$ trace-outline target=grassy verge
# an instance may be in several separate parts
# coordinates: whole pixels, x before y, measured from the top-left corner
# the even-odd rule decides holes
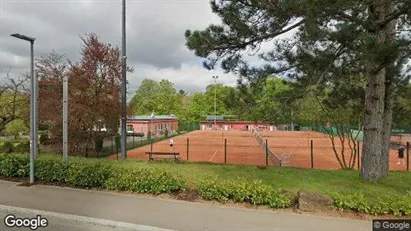
[[[69,164],[63,164],[60,156],[41,155],[36,164],[36,176],[39,180],[64,183],[75,187],[100,188],[156,194],[163,193],[171,193],[187,189],[195,189],[203,199],[224,202],[229,200],[267,206],[274,208],[282,208],[291,207],[295,204],[294,197],[299,190],[304,190],[329,195],[334,199],[336,207],[342,210],[347,210],[371,214],[392,214],[398,216],[411,215],[411,172],[390,172],[389,176],[378,183],[370,183],[362,182],[358,171],[313,170],[309,169],[283,168],[271,168],[261,169],[254,166],[243,166],[191,163],[176,164],[168,161],[149,162],[141,160],[124,160],[112,161],[104,159],[90,159],[79,157],[70,157]],[[8,155],[0,155],[0,177],[26,177],[28,173],[28,155],[6,154]]]

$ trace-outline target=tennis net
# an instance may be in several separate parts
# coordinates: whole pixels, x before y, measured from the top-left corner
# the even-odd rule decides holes
[[[270,160],[271,160],[274,165],[275,166],[279,166],[277,167],[281,166],[281,161],[268,147],[268,156]]]
[[[256,138],[258,142],[263,148],[265,150],[267,149],[268,159],[270,159],[274,166],[281,166],[281,160],[271,151],[269,147],[268,148],[265,146],[267,146],[266,142],[264,142],[261,136],[256,133],[254,133],[254,137]]]

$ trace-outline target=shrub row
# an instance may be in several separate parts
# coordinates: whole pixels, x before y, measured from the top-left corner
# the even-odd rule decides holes
[[[106,189],[117,190],[124,190],[142,193],[158,194],[163,193],[170,193],[185,188],[186,182],[183,177],[179,174],[173,174],[169,172],[166,172],[160,169],[151,169],[144,168],[140,169],[119,169],[115,172],[111,178],[106,181],[104,185]]]
[[[71,159],[64,163],[60,157],[54,157],[40,156],[35,163],[35,176],[37,180],[49,182],[61,183],[83,188],[104,188],[112,190],[125,190],[134,192],[155,194],[175,192],[186,188],[186,180],[179,174],[168,172],[159,168],[122,168],[101,160]],[[245,202],[257,205],[266,205],[272,208],[284,208],[292,206],[294,202],[281,191],[275,189],[259,180],[251,181],[241,178],[234,180],[222,180],[212,176],[208,176],[197,182],[197,188],[201,197],[207,200],[215,200],[224,203],[230,200],[237,202]],[[376,215],[391,214],[398,216],[411,216],[411,190],[407,195],[388,198],[367,198],[363,192],[359,191],[355,193],[343,193],[330,192],[336,207],[341,210],[347,210]],[[0,177],[13,177],[18,178],[29,176],[29,156],[25,154],[0,154]]]
[[[63,162],[61,158],[47,157],[40,157],[36,160],[35,167],[35,178],[42,181],[66,184],[81,188],[103,188],[121,190],[127,190],[145,193],[157,194],[162,193],[169,193],[183,189],[185,186],[185,181],[181,175],[177,174],[173,174],[161,169],[148,169],[144,168],[138,169],[133,169],[121,168],[99,161],[91,161],[89,160],[84,162],[74,161]],[[28,155],[14,154],[0,154],[0,177],[27,177],[29,174],[29,159]]]
[[[17,140],[12,142],[10,141],[1,141],[0,144],[0,153],[14,153],[12,152],[19,153],[28,153],[30,149],[30,144],[29,140],[23,139],[21,140]]]
[[[349,194],[331,193],[330,194],[334,201],[336,207],[341,210],[348,210],[375,215],[392,214],[396,216],[406,216],[411,215],[411,190],[405,195],[401,197],[394,197],[389,199],[385,199],[377,198],[377,200],[372,201],[366,198],[363,192],[359,191],[359,192]]]
[[[235,202],[247,202],[256,205],[267,205],[272,208],[285,208],[291,206],[292,202],[291,199],[284,195],[278,190],[276,190],[270,186],[262,183],[260,180],[256,180],[250,183],[244,179],[240,178],[236,180],[219,180],[210,176],[199,181],[197,186],[202,197],[207,200],[215,200],[224,203],[231,199]]]

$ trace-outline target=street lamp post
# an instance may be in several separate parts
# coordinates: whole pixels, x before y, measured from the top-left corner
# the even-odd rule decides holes
[[[127,145],[126,130],[127,112],[127,108],[126,103],[127,105],[126,96],[126,70],[127,66],[126,61],[127,58],[126,53],[126,0],[123,0],[122,3],[122,103],[121,101],[122,109],[121,130],[121,155],[122,159],[126,159],[127,157]]]
[[[35,38],[20,34],[16,33],[17,34],[11,34],[11,36],[20,39],[30,42],[30,71],[31,79],[30,83],[31,87],[30,98],[30,184],[34,183],[34,159],[37,154],[37,141],[38,139],[36,126],[37,128],[37,102],[36,104],[37,98],[36,90],[37,88],[37,82],[34,78],[34,44]]]
[[[215,113],[214,120],[214,127],[216,127],[216,114],[217,116],[216,107],[216,98],[217,92],[216,85],[217,87],[216,82],[216,81],[218,78],[218,76],[212,76],[213,80],[214,78],[214,83],[215,87],[214,85],[215,90],[214,105],[215,111],[214,115]]]

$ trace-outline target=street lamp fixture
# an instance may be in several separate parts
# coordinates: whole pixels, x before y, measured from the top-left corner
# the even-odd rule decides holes
[[[219,76],[213,76],[212,77],[214,80],[215,87],[214,85],[215,92],[215,96],[214,99],[215,97],[214,103],[215,111],[214,115],[215,113],[214,120],[214,125],[216,129],[216,118],[217,114],[216,109],[216,97],[217,91],[216,86],[217,88],[216,81],[217,80]]]
[[[35,39],[35,38],[24,35],[17,33],[13,34],[10,35],[13,37],[14,37],[24,40],[28,41],[32,43],[34,43]]]
[[[37,78],[38,77],[34,78],[34,44],[35,38],[21,34],[15,33],[10,36],[30,42],[30,71],[31,79],[30,83],[31,87],[30,102],[30,184],[34,183],[34,160],[37,155],[37,146],[38,142],[37,129],[38,124],[37,123],[38,119],[37,110],[38,107],[37,102],[37,87],[38,83]]]

